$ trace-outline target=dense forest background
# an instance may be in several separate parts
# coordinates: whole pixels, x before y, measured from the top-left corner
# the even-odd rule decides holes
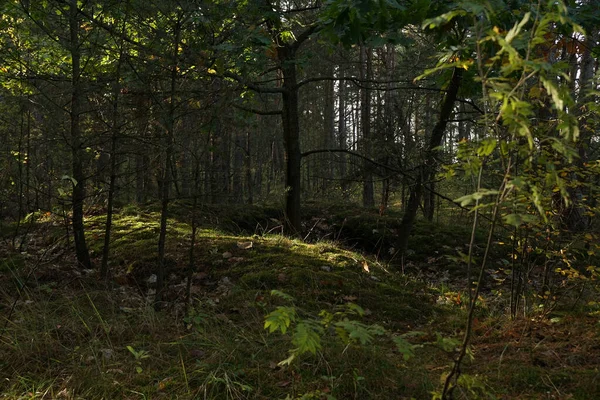
[[[460,369],[471,353],[472,330],[480,321],[481,295],[504,293],[501,310],[511,321],[541,310],[545,318],[567,303],[597,307],[598,193],[600,186],[598,119],[598,61],[600,54],[600,7],[592,0],[548,1],[517,0],[461,1],[427,0],[230,1],[156,0],[7,0],[0,2],[0,214],[4,283],[5,336],[28,290],[47,261],[67,263],[105,285],[131,283],[138,261],[124,258],[123,235],[127,231],[143,249],[134,257],[145,261],[137,280],[153,287],[146,301],[158,312],[181,300],[186,318],[194,317],[194,282],[211,275],[199,248],[237,264],[248,261],[214,243],[235,231],[234,252],[255,249],[257,238],[274,234],[291,243],[332,243],[361,253],[358,269],[368,274],[372,262],[393,273],[423,275],[433,264],[441,269],[428,277],[435,281],[451,264],[456,278],[447,298],[461,307],[466,325],[455,340],[438,336],[438,347],[454,354],[437,393],[438,398],[492,396],[485,386]],[[298,323],[290,361],[321,348],[321,338],[336,319],[300,319],[299,311],[281,306],[268,316],[264,328],[285,333],[290,324]],[[337,322],[342,341],[365,344],[384,331]],[[211,398],[244,398],[246,388],[221,377]],[[401,358],[412,358],[417,345],[412,334],[395,341]],[[295,392],[287,398],[334,398],[330,390]],[[340,391],[337,398],[385,398],[359,391],[355,375],[353,392]],[[209,225],[230,232],[203,239],[196,234]],[[146,353],[128,346],[140,375]],[[279,286],[262,284],[259,289],[276,289],[275,296],[290,302]],[[184,296],[175,300],[172,287],[182,281]],[[274,282],[285,286],[287,273],[275,272]],[[144,225],[126,221],[132,214],[144,220]],[[502,280],[502,291],[487,283]],[[319,273],[332,272],[323,265],[316,265]],[[322,278],[325,287],[338,280]]]

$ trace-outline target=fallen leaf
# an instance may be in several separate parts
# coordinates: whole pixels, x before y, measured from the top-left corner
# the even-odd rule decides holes
[[[253,246],[253,242],[251,241],[244,241],[242,242],[237,242],[237,247],[240,249],[246,250],[252,248]]]
[[[365,261],[364,260],[362,266],[364,271],[368,273],[369,272],[370,272],[369,266],[367,262]]]
[[[224,259],[228,259],[232,257],[233,256],[232,253],[228,252],[224,252],[223,254],[222,252],[222,256]]]

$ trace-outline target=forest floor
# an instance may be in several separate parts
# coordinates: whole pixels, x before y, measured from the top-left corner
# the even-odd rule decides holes
[[[191,303],[188,312],[185,305],[191,237],[190,205],[174,204],[168,230],[165,305],[158,313],[152,307],[159,226],[158,209],[125,206],[115,215],[108,282],[99,279],[97,271],[77,269],[62,219],[54,215],[39,215],[19,227],[27,235],[20,250],[21,235],[13,242],[14,226],[4,226],[0,250],[0,399],[428,399],[439,390],[466,329],[466,269],[459,257],[466,252],[471,232],[457,224],[418,222],[405,259],[395,259],[393,245],[400,215],[392,213],[385,216],[351,207],[306,206],[304,241],[280,236],[281,216],[275,207],[199,207],[197,214],[198,227],[191,278]],[[589,286],[572,285],[561,290],[558,299],[530,296],[520,304],[518,318],[509,318],[507,298],[510,288],[501,238],[497,240],[474,321],[472,357],[465,360],[455,398],[476,399],[600,399],[600,328],[596,301]],[[325,330],[319,352],[299,355],[290,365],[280,365],[295,347],[290,331],[269,333],[264,327],[266,315],[283,306],[293,308],[300,320],[320,321],[325,314],[352,326],[356,334],[341,340],[334,329]],[[87,238],[95,264],[100,264],[105,216],[100,212],[86,218]],[[411,344],[401,349],[393,341],[400,336]],[[367,331],[371,340],[361,345]],[[483,232],[475,240],[482,244]]]

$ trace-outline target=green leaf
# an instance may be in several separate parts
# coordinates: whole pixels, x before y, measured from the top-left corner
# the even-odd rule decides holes
[[[436,340],[435,344],[444,351],[447,352],[454,352],[459,345],[460,345],[460,341],[456,339],[452,338],[443,337],[440,333],[436,333]]]
[[[281,366],[290,365],[296,357],[297,355],[298,354],[293,351],[290,351],[290,356],[286,359],[279,362],[278,365]]]
[[[348,313],[353,314],[355,314],[361,317],[364,316],[365,312],[364,312],[363,308],[358,305],[354,303],[347,303],[346,306]]]
[[[488,156],[493,152],[497,145],[497,140],[492,138],[487,138],[483,140],[482,140],[479,147],[477,149],[477,155],[483,157]]]
[[[76,186],[78,182],[72,177],[68,175],[63,175],[61,178],[61,180],[67,180],[71,181],[73,186]]]
[[[308,352],[314,355],[316,351],[321,349],[321,336],[324,331],[322,327],[313,321],[306,320],[297,324],[292,343],[296,346],[297,354],[302,354]]]
[[[397,336],[393,338],[394,342],[398,351],[402,354],[404,361],[407,361],[411,359],[415,355],[414,352],[415,346],[410,343],[401,336]]]
[[[496,191],[498,190],[480,189],[479,191],[468,195],[463,196],[454,200],[455,202],[459,202],[460,203],[462,207],[464,207],[476,201],[481,199],[485,196],[492,195],[496,195],[500,192]]]
[[[377,325],[373,325],[369,326],[356,321],[353,321],[345,319],[344,321],[340,321],[335,324],[336,327],[342,329],[347,333],[347,337],[349,342],[360,342],[361,345],[366,345],[372,341],[374,335],[381,335],[385,333],[385,330],[381,327]],[[343,339],[342,335],[339,336]]]
[[[538,219],[534,216],[529,214],[508,214],[503,217],[504,220],[506,224],[517,227],[521,226],[522,224],[534,222]]]
[[[454,10],[440,15],[436,17],[425,20],[422,24],[422,29],[433,29],[446,24],[452,21],[456,17],[464,16],[468,13],[464,10]]]
[[[559,90],[555,84],[551,81],[543,77],[540,77],[541,82],[548,93],[550,94],[556,109],[560,110],[564,110],[564,101],[560,94]]]
[[[505,39],[507,43],[511,43],[514,39],[520,32],[526,23],[529,21],[531,14],[530,12],[527,12],[524,16],[522,20],[514,26],[513,27],[507,34],[505,38]]]
[[[292,302],[295,300],[294,297],[290,296],[290,295],[278,290],[271,290],[270,294],[273,296],[279,297],[285,300]]]
[[[296,321],[296,311],[294,307],[286,307],[280,306],[275,310],[268,314],[265,318],[264,329],[269,330],[270,334],[278,330],[285,334],[291,323]]]
[[[136,358],[138,357],[138,353],[133,349],[133,347],[128,345],[128,346],[125,347],[134,355],[135,359]]]

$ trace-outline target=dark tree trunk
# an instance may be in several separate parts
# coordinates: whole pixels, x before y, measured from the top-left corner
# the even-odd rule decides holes
[[[217,204],[228,202],[230,190],[229,189],[230,170],[229,159],[229,137],[222,128],[222,123],[217,115],[214,124],[214,130],[212,134],[212,146],[211,185],[211,195],[212,203]]]
[[[246,135],[246,149],[245,153],[244,165],[246,176],[247,200],[247,204],[253,204],[254,198],[254,192],[252,170],[251,144],[251,136],[249,132]],[[257,180],[256,184],[259,194],[260,192],[260,181]],[[258,176],[260,176],[260,172],[258,172]]]
[[[323,114],[324,118],[324,135],[322,144],[323,148],[329,149],[335,147],[335,111],[334,107],[335,103],[335,98],[334,75],[333,64],[326,69],[326,76],[331,78],[331,80],[324,82],[324,100],[325,102]],[[334,176],[333,164],[330,155],[326,153],[322,155],[322,165],[326,165],[322,174],[323,180],[321,189],[325,192],[330,184]]]
[[[411,188],[408,202],[399,229],[398,250],[403,253],[406,249],[422,196],[424,183],[430,181],[435,170],[435,164],[436,148],[440,146],[446,129],[447,124],[452,112],[462,80],[462,70],[455,67],[448,89],[442,102],[438,120],[432,131],[430,139],[425,150],[425,158],[424,162],[418,169],[418,174]]]
[[[243,183],[244,179],[243,169],[246,149],[245,148],[245,138],[241,130],[242,129],[236,129],[234,135],[233,158],[232,185],[232,190],[233,200],[236,204],[242,202],[244,198],[244,187]]]
[[[361,125],[363,150],[363,154],[367,157],[371,157],[371,149],[372,145],[371,140],[371,91],[367,86],[361,89]],[[370,163],[366,160],[363,161],[363,207],[371,208],[375,206],[373,176]],[[360,76],[362,80],[368,80],[372,79],[372,54],[371,49],[361,45],[360,62]]]
[[[174,28],[174,36],[170,82],[169,101],[165,124],[165,153],[161,183],[161,209],[160,228],[158,244],[158,261],[156,289],[156,294],[154,302],[154,307],[158,310],[161,306],[165,286],[166,266],[165,257],[166,231],[168,215],[169,193],[171,182],[173,176],[171,172],[172,164],[172,157],[174,140],[175,118],[175,106],[176,86],[178,74],[178,48],[180,43],[181,25],[181,20],[178,18]]]
[[[338,103],[339,101],[338,120],[338,142],[339,148],[343,150],[347,149],[346,109],[346,88],[345,81],[341,80],[340,79],[339,84]],[[342,152],[339,156],[339,177],[341,180],[341,188],[343,196],[346,197],[347,185],[346,177],[347,173],[347,168],[346,155]],[[344,74],[344,70],[340,64],[338,74],[341,78]]]
[[[111,131],[110,170],[110,175],[108,191],[107,210],[104,242],[100,272],[101,278],[106,279],[108,276],[108,264],[109,256],[113,214],[114,200],[117,172],[117,146],[120,133],[119,122],[119,96],[121,87],[119,83],[121,75],[122,51],[118,61],[113,92],[114,96],[112,112]]]
[[[84,215],[83,208],[85,196],[85,177],[83,169],[83,162],[84,154],[82,146],[81,131],[81,124],[80,119],[82,111],[81,65],[81,53],[78,33],[79,27],[79,21],[77,5],[77,0],[71,0],[70,5],[70,16],[69,20],[70,40],[70,49],[72,69],[72,88],[70,119],[70,127],[72,162],[73,187],[72,198],[72,223],[76,255],[79,266],[85,269],[89,269],[92,267],[88,249],[86,242],[83,218]]]
[[[297,75],[295,61],[295,50],[289,46],[285,46],[280,48],[278,52],[279,56],[280,66],[283,76],[282,113],[282,123],[284,142],[286,170],[285,181],[285,194],[286,204],[285,213],[287,229],[290,234],[295,235],[299,233],[301,229],[300,211],[301,165],[301,153],[299,135],[299,116],[298,109],[299,103],[298,98]]]
[[[426,185],[427,189],[424,195],[423,213],[425,218],[430,222],[432,222],[435,214],[436,197],[434,193],[435,189],[435,184],[431,179]],[[433,173],[431,178],[434,178]]]

